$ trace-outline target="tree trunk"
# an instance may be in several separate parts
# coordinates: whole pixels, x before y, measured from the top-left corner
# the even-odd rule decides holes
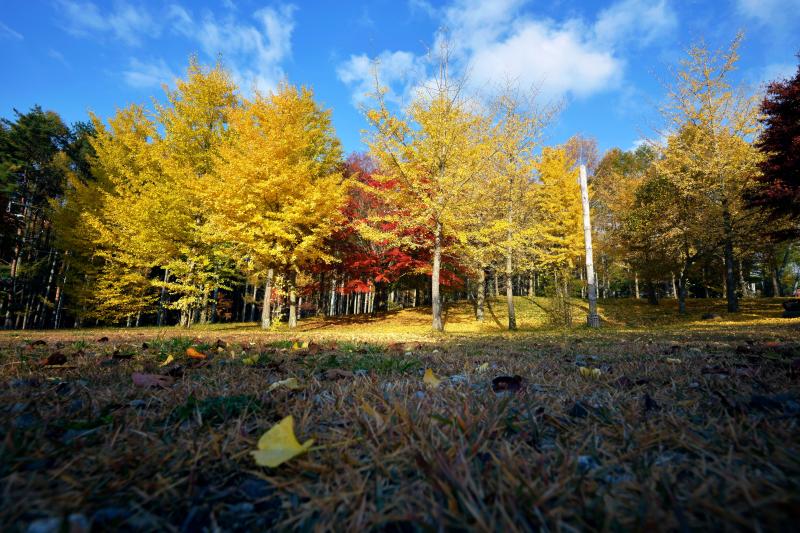
[[[480,268],[478,272],[478,276],[476,290],[476,319],[482,323],[484,320],[484,311],[486,287],[486,271],[484,268]]]
[[[673,298],[678,298],[678,294],[674,272],[671,272],[671,274],[672,294]]]
[[[257,280],[254,280],[252,297],[252,301],[249,320],[251,322],[256,322],[256,312],[257,308],[256,304],[258,287]]]
[[[738,298],[736,292],[735,265],[733,245],[733,231],[731,215],[726,205],[723,205],[723,214],[724,244],[723,248],[724,254],[727,308],[728,312],[739,312]]]
[[[512,275],[513,271],[513,265],[512,261],[511,250],[509,249],[506,256],[506,295],[508,311],[508,330],[516,330],[517,328],[513,295],[513,279]]]
[[[634,279],[635,297],[637,300],[640,299],[640,293],[639,282],[638,273],[634,271]]]
[[[271,305],[272,287],[274,272],[271,267],[267,272],[264,290],[264,294],[261,321],[261,329],[270,329],[272,322],[272,309]]]
[[[648,303],[652,305],[658,305],[658,297],[655,283],[651,279],[647,279],[647,289]]]
[[[686,308],[687,287],[686,270],[684,270],[679,274],[678,281],[678,304],[679,314],[685,315],[687,313]]]
[[[297,325],[297,306],[296,283],[296,272],[292,271],[289,278],[289,317],[288,324],[290,328],[295,328]]]
[[[443,331],[442,308],[440,290],[440,272],[442,248],[441,238],[442,230],[441,222],[437,221],[434,236],[434,251],[432,268],[431,285],[432,315],[432,328],[436,331]]]

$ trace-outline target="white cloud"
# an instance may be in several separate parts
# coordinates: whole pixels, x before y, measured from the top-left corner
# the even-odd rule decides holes
[[[571,96],[581,98],[620,86],[625,66],[621,53],[624,49],[647,45],[666,35],[677,26],[677,18],[667,0],[622,0],[599,13],[592,23],[574,17],[559,21],[547,18],[538,18],[525,12],[526,0],[457,0],[436,12],[441,14],[441,25],[447,32],[435,35],[435,49],[446,36],[452,48],[451,62],[458,71],[468,73],[470,83],[479,87],[491,86],[509,79],[525,87],[537,87],[540,95],[548,99],[558,99]],[[424,78],[424,55],[405,51],[384,50],[376,58],[383,64],[398,65],[401,75],[394,76],[381,73],[382,81],[396,94],[403,94]],[[352,88],[354,102],[361,102],[366,88],[372,91],[373,79],[369,66],[372,58],[362,55],[351,55],[337,70],[340,80]],[[411,0],[411,7],[427,4]]]
[[[167,5],[158,15],[121,1],[114,3],[113,8],[102,9],[92,2],[77,0],[57,0],[63,17],[64,28],[74,35],[92,37],[113,37],[132,46],[147,38],[158,37],[165,28],[190,41],[204,53],[206,60],[214,61],[220,56],[241,89],[246,93],[253,89],[265,92],[275,88],[285,75],[280,64],[291,56],[291,38],[294,28],[294,5],[280,4],[256,10],[249,21],[237,16],[235,3],[225,2],[226,13],[220,15],[207,10],[197,17],[179,3]],[[174,73],[163,59],[147,62],[134,58],[123,73],[125,82],[135,87],[150,87],[174,80]]]
[[[8,38],[16,40],[23,40],[23,35],[1,22],[0,23],[0,38]]]
[[[122,1],[115,3],[113,8],[104,12],[94,3],[69,0],[59,0],[57,4],[63,16],[62,24],[67,31],[78,36],[95,36],[110,35],[130,45],[138,45],[144,37],[150,37],[157,36],[160,32],[160,27],[145,9]]]
[[[677,27],[678,20],[676,15],[666,0],[653,1],[641,0],[623,0],[600,12],[594,27],[595,36],[598,42],[612,45],[628,40],[635,40],[642,44],[649,44],[657,39],[666,35]]]
[[[214,58],[221,53],[226,65],[231,71],[236,82],[245,91],[255,88],[261,91],[268,91],[276,87],[278,83],[285,75],[281,67],[281,63],[291,55],[291,36],[294,29],[294,5],[285,5],[263,8],[252,14],[256,24],[244,23],[231,16],[227,16],[221,19],[207,12],[200,21],[194,21],[189,13],[182,7],[173,4],[169,11],[169,16],[177,32],[197,42],[208,57]]]
[[[800,18],[800,0],[737,0],[737,11],[741,14],[747,17],[755,20],[762,24],[780,26],[784,25],[788,19],[796,19]]]
[[[576,28],[529,21],[505,40],[488,44],[471,57],[471,75],[476,83],[491,84],[509,77],[524,87],[540,86],[540,95],[547,99],[556,99],[564,95],[585,97],[615,86],[621,77],[622,65],[610,52],[599,49],[583,39]]]
[[[337,75],[342,82],[353,87],[352,98],[355,105],[364,103],[375,90],[375,74],[377,74],[381,85],[390,88],[386,96],[387,100],[399,104],[406,98],[413,87],[425,77],[424,59],[409,52],[401,51],[391,52],[385,51],[372,60],[365,54],[353,55],[337,68]]]
[[[159,87],[163,84],[171,85],[177,77],[162,58],[152,62],[144,62],[132,57],[129,63],[128,69],[123,72],[123,77],[126,83],[131,86],[137,88],[146,88]]]

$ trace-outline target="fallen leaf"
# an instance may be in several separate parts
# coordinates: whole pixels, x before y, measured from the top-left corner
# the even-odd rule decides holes
[[[666,358],[665,361],[666,362],[670,364],[681,364],[682,362],[682,360],[677,358]]]
[[[99,343],[104,343],[109,341],[109,338],[104,336],[104,337],[99,338],[97,341]]]
[[[281,387],[285,387],[291,390],[298,390],[303,388],[295,377],[290,378],[272,383],[266,392],[270,392]]]
[[[440,384],[441,380],[436,377],[431,369],[427,368],[423,377],[423,381],[428,387],[432,388],[436,388]]]
[[[580,374],[585,377],[592,378],[599,378],[602,374],[601,370],[597,368],[593,368],[582,366],[579,369]]]
[[[63,353],[59,352],[55,352],[50,355],[47,358],[42,364],[46,366],[58,365],[62,365],[66,363],[67,359]]]
[[[289,460],[307,451],[313,444],[314,440],[310,439],[301,445],[294,434],[293,423],[293,418],[290,414],[262,435],[258,442],[256,451],[251,452],[257,464],[261,466],[276,467]]]
[[[488,370],[489,368],[489,364],[490,363],[486,362],[477,367],[476,371],[479,372],[484,372]]]
[[[207,356],[193,347],[190,347],[186,349],[186,354],[189,358],[196,359],[205,359]]]
[[[523,378],[517,374],[513,376],[501,376],[497,377],[492,380],[492,388],[494,392],[508,391],[515,392],[521,389]]]
[[[159,366],[163,367],[168,365],[174,361],[174,357],[171,353],[166,359],[166,360],[159,365]]]
[[[174,383],[174,379],[169,376],[157,374],[148,374],[135,372],[131,375],[134,385],[141,387],[168,387]]]
[[[353,378],[354,376],[353,372],[345,370],[339,369],[330,369],[324,372],[324,376],[326,380],[348,379]]]

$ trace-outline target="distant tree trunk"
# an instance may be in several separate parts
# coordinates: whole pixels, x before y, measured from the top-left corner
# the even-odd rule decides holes
[[[671,272],[671,276],[672,294],[673,298],[678,298],[678,293],[677,289],[675,276],[674,272]]]
[[[651,279],[647,279],[647,289],[648,303],[652,305],[658,305],[659,301],[658,302],[657,288],[655,284]]]
[[[725,266],[725,272],[727,308],[728,312],[739,312],[738,298],[736,292],[735,265],[733,243],[733,231],[731,214],[728,208],[726,201],[723,201],[723,210],[722,214],[723,218],[724,240],[723,247]]]
[[[272,284],[274,273],[273,269],[271,267],[267,272],[264,290],[264,294],[261,321],[261,329],[268,329],[271,327],[272,313],[271,301],[272,293]]]
[[[509,249],[506,256],[506,295],[508,311],[508,330],[516,330],[517,328],[513,295],[513,268],[511,250]]]
[[[160,294],[159,301],[159,305],[157,317],[157,324],[159,327],[163,326],[165,311],[166,295],[167,293],[166,284],[169,278],[169,271],[166,267],[164,270],[163,283]]]
[[[482,323],[484,320],[484,311],[486,287],[486,270],[481,267],[478,271],[478,276],[476,288],[476,319]]]
[[[63,307],[63,295],[65,286],[67,281],[67,277],[69,266],[69,262],[66,256],[69,252],[65,253],[65,258],[63,270],[63,277],[61,285],[56,287],[56,305],[54,315],[54,328],[58,329],[61,323],[60,320]]]
[[[496,269],[493,270],[494,284],[494,296],[495,298],[499,297],[499,277],[498,273]]]
[[[375,282],[375,290],[373,298],[373,314],[384,313],[388,311],[388,300],[389,296],[388,283],[384,282]]]
[[[686,313],[687,282],[686,273],[686,269],[684,269],[679,273],[678,282],[678,302],[679,314],[685,315]]]
[[[432,270],[431,283],[432,317],[432,326],[435,331],[443,331],[442,308],[440,290],[440,273],[442,246],[442,227],[441,222],[437,220],[434,237],[434,250]]]
[[[750,298],[750,293],[749,288],[744,276],[744,270],[743,261],[739,258],[739,270],[738,268],[739,276],[739,284],[741,288],[743,298]]]
[[[330,298],[328,310],[331,317],[336,315],[336,298],[337,278],[335,272],[332,276],[330,294]]]
[[[636,299],[640,299],[640,295],[639,282],[638,273],[634,271],[634,277],[635,297]]]
[[[289,313],[288,324],[290,328],[295,328],[297,325],[298,316],[297,311],[296,279],[296,272],[292,271],[289,276]]]
[[[771,268],[771,273],[772,293],[773,297],[777,297],[782,296],[781,286],[779,282],[778,273],[778,268],[776,267]]]
[[[258,287],[257,280],[255,280],[253,285],[252,302],[250,310],[250,314],[249,321],[254,323],[256,320],[256,314],[257,308],[256,304],[257,300],[257,295]]]

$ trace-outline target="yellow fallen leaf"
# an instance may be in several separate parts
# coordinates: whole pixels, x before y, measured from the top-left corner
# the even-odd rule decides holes
[[[585,377],[595,378],[599,378],[603,373],[597,368],[592,368],[580,366],[579,369],[580,374]]]
[[[293,423],[293,418],[290,414],[262,435],[258,442],[256,451],[250,452],[259,466],[275,467],[307,451],[313,445],[314,439],[309,439],[301,445],[294,434]]]
[[[667,358],[664,360],[668,363],[673,364],[678,364],[682,363],[682,360],[677,358]]]
[[[425,372],[423,379],[423,381],[428,387],[432,388],[436,388],[440,384],[441,380],[436,377],[433,372],[429,367]]]
[[[487,362],[479,366],[476,370],[479,372],[484,372],[488,370],[489,368],[489,363]]]
[[[304,341],[301,346],[302,349],[308,349],[309,347],[309,341]]]
[[[174,360],[174,356],[171,354],[170,354],[165,361],[160,364],[161,367],[165,366],[173,362]]]
[[[287,379],[275,382],[266,390],[269,392],[281,387],[285,387],[291,390],[297,390],[302,388],[302,387],[296,378],[292,377]]]
[[[248,365],[246,366],[251,366],[256,364],[257,360],[256,358],[251,356],[252,357],[246,357],[242,359],[243,364]]]
[[[301,349],[301,348],[300,344],[296,341],[294,341],[291,349],[294,351],[297,350]]]

